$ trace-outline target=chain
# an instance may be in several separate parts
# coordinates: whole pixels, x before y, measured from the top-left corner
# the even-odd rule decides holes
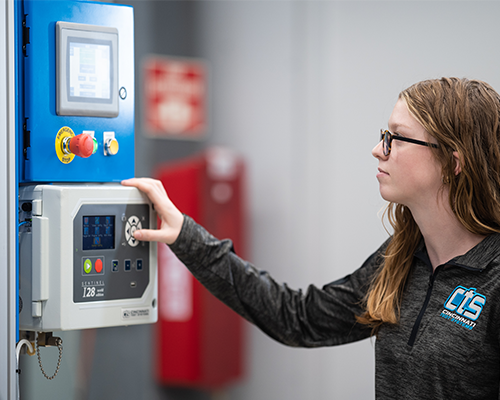
[[[38,360],[39,365],[42,373],[46,379],[51,380],[55,378],[58,373],[60,367],[62,356],[62,340],[58,338],[57,346],[59,350],[59,355],[56,368],[54,373],[53,375],[49,377],[46,373],[42,365],[40,351],[39,341],[39,337],[37,337],[36,344],[36,348]]]

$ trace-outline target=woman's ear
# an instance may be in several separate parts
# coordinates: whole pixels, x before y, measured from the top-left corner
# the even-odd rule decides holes
[[[453,156],[455,163],[455,167],[454,171],[455,175],[456,176],[461,173],[462,169],[461,166],[461,162],[460,157],[457,151],[453,151]]]

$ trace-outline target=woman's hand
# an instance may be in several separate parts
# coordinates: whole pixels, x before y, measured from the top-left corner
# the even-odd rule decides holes
[[[135,187],[146,194],[152,203],[161,221],[160,229],[156,230],[146,229],[136,230],[133,235],[137,240],[146,241],[152,241],[163,242],[167,244],[171,244],[175,242],[181,230],[183,224],[184,218],[183,214],[178,210],[169,198],[161,182],[157,180],[149,178],[132,178],[121,182],[122,185]]]

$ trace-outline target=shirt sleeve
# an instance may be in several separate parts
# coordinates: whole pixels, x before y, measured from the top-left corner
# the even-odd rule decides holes
[[[258,270],[250,263],[235,255],[231,240],[218,240],[186,215],[181,232],[175,243],[169,246],[179,259],[210,292],[243,317],[260,328],[264,332],[276,340],[286,345],[297,347],[315,347],[336,345],[360,340],[371,336],[372,329],[356,322],[355,316],[363,313],[362,302],[374,274],[382,258],[381,249],[369,257],[358,270],[342,279],[328,284],[320,288],[310,285],[305,292],[289,288],[286,283],[277,283],[266,271]]]

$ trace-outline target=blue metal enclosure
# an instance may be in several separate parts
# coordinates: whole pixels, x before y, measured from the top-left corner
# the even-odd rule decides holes
[[[25,0],[20,15],[22,27],[23,55],[19,57],[22,81],[22,127],[19,131],[21,138],[19,160],[20,182],[114,182],[134,176],[134,60],[133,7],[90,2]],[[75,156],[65,158],[61,151],[64,137],[75,136],[85,132],[94,138],[94,154],[84,158]],[[107,58],[104,68],[96,69],[96,59],[103,54]],[[65,101],[70,111],[58,108]],[[102,111],[111,106],[115,109],[111,112]],[[114,138],[112,148],[106,142]]]

